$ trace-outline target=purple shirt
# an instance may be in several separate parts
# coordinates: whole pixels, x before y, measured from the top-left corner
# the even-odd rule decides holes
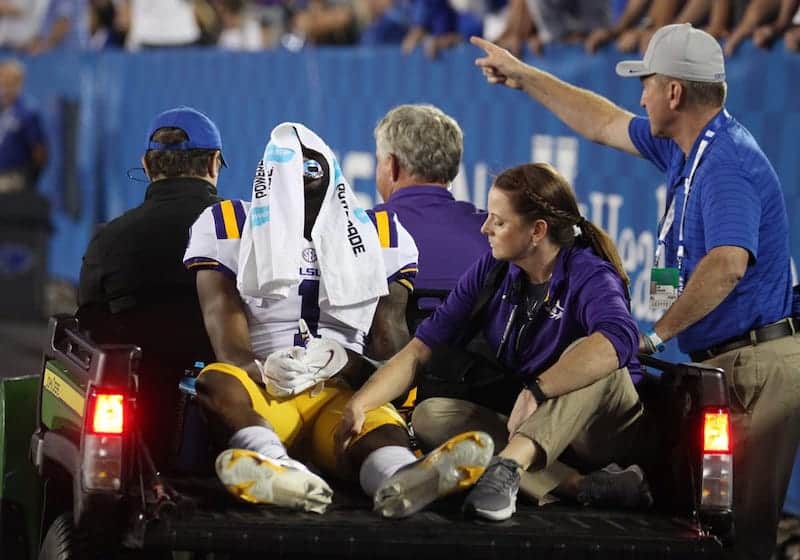
[[[478,210],[469,202],[455,200],[451,193],[444,188],[433,186],[409,186],[395,191],[384,204],[376,206],[375,210],[390,210],[397,215],[401,223],[413,237],[419,250],[419,268],[414,287],[422,289],[453,289],[461,276],[489,247],[486,237],[479,231],[486,217],[485,211]]]
[[[627,366],[633,376],[639,375],[637,324],[629,312],[625,289],[621,280],[612,266],[594,254],[590,248],[577,245],[559,252],[550,283],[549,294],[537,319],[538,329],[517,352],[514,348],[520,325],[520,320],[511,328],[500,361],[506,367],[517,372],[524,378],[540,374],[555,363],[569,344],[581,337],[600,332],[610,341],[616,351],[620,367]],[[430,347],[454,343],[461,333],[459,329],[468,317],[489,272],[498,262],[488,253],[477,262],[461,277],[456,288],[436,311],[416,329],[416,337]],[[523,271],[515,265],[511,264],[496,294],[488,303],[486,314],[488,321],[483,328],[483,333],[492,350],[496,353],[513,308],[520,301],[520,296],[513,293],[512,287]]]

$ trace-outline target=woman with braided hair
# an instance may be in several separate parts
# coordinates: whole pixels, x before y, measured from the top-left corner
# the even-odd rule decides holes
[[[465,273],[446,301],[418,328],[414,339],[371,377],[346,405],[336,438],[342,446],[359,431],[366,412],[403,394],[439,349],[464,343],[463,329],[471,321],[476,304],[489,289],[488,300],[479,316],[481,332],[496,360],[509,373],[503,382],[510,392],[504,411],[454,398],[428,398],[417,405],[411,422],[422,447],[438,445],[447,434],[479,429],[491,434],[497,454],[465,499],[465,512],[492,520],[508,519],[514,512],[521,471],[534,480],[526,485],[544,496],[551,492],[573,497],[584,503],[633,507],[649,506],[652,500],[641,470],[633,462],[640,440],[643,409],[630,375],[639,373],[637,326],[629,311],[628,280],[610,236],[580,215],[575,195],[567,181],[548,164],[526,164],[506,170],[496,178],[488,196],[488,216],[482,228],[492,248]],[[387,482],[387,490],[405,497],[412,506],[419,489],[400,471]],[[567,449],[572,460],[570,469],[557,461]]]

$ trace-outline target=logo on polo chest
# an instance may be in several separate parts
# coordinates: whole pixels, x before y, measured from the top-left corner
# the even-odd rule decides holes
[[[561,320],[564,311],[564,307],[560,303],[560,299],[557,299],[552,306],[546,304],[546,310],[550,319],[555,320]]]

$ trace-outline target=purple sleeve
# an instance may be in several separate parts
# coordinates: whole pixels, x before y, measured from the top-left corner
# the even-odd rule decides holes
[[[639,334],[637,325],[628,308],[621,281],[609,264],[591,274],[577,291],[578,318],[590,335],[599,331],[610,341],[616,352],[620,367],[627,366],[638,351]]]
[[[470,267],[460,278],[456,286],[443,303],[439,305],[432,315],[417,327],[415,336],[429,347],[453,343],[459,334],[460,329],[472,310],[488,273],[496,261],[491,257],[491,253],[487,253]]]
[[[653,137],[650,128],[650,122],[648,118],[638,116],[631,119],[628,129],[630,139],[636,148],[644,158],[650,161],[663,172],[665,172],[672,156],[672,152],[674,144],[671,140]]]

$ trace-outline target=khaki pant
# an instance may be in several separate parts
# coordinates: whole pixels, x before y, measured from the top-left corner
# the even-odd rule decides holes
[[[532,416],[521,425],[518,432],[534,441],[545,453],[545,466],[522,474],[521,490],[542,504],[554,500],[550,493],[575,470],[557,460],[568,447],[584,468],[595,469],[613,462],[628,464],[635,462],[641,417],[643,410],[627,369],[619,369],[589,386],[543,403]],[[492,436],[497,453],[505,447],[509,438],[506,427],[507,417],[471,402],[447,398],[430,398],[418,404],[412,416],[412,425],[416,436],[423,447],[434,447],[456,434],[469,430],[484,430]]]
[[[734,463],[734,499],[736,540],[728,554],[730,558],[770,558],[775,547],[778,523],[800,439],[800,334],[734,350],[705,361],[705,365],[721,368],[725,371],[731,402]]]

